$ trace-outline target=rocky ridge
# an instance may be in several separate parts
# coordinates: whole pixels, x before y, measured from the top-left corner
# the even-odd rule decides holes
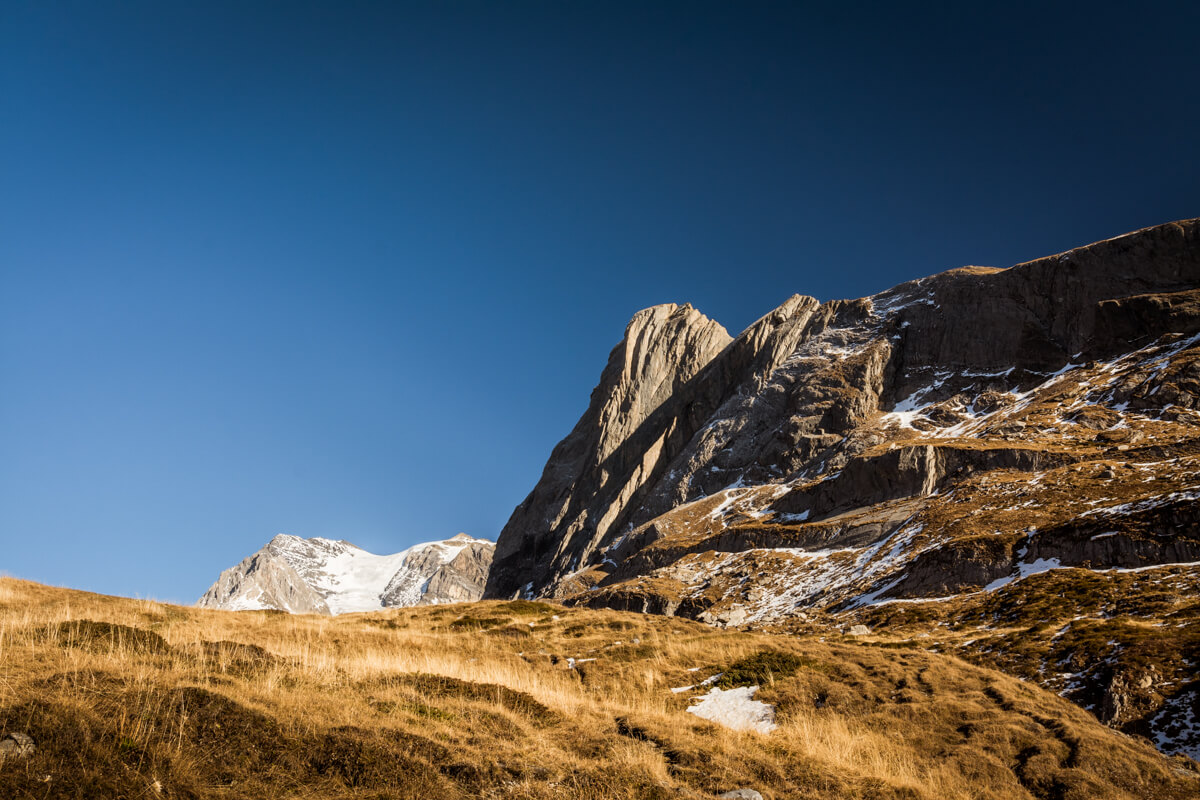
[[[898,618],[902,609],[929,620],[952,608],[977,622],[968,632],[956,613],[940,619],[941,644],[1032,677],[1082,703],[1111,725],[1155,739],[1162,747],[1200,755],[1197,662],[1200,652],[1195,593],[1200,567],[1200,221],[1190,220],[1150,228],[1007,269],[968,267],[913,281],[865,299],[826,302],[795,295],[734,339],[691,307],[662,306],[638,313],[610,358],[585,415],[552,455],[541,480],[501,532],[485,597],[553,597],[568,603],[686,616],[723,625],[783,626],[871,624],[877,633],[932,634]],[[1094,586],[1102,594],[1132,579],[1170,591],[1130,625],[1114,623],[1129,611],[1079,599],[1033,613],[1048,580]],[[1063,664],[1049,641],[1063,625],[1025,636],[1048,643],[1035,658],[1005,639],[1012,624],[1043,625],[1066,614],[1064,638],[1098,625],[1114,638],[1086,658]],[[1145,626],[1164,627],[1154,673],[1137,659]],[[1000,596],[1012,612],[1006,624],[990,610]]]
[[[494,548],[493,542],[460,534],[448,540],[419,544],[397,554],[378,556],[345,541],[319,538],[305,539],[280,533],[258,551],[224,572],[197,603],[202,607],[241,610],[277,609],[295,613],[333,614],[374,610],[385,607],[412,606],[478,600],[481,595]]]

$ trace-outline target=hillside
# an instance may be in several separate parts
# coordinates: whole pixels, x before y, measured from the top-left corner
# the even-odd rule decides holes
[[[1166,752],[1200,753],[1200,631],[1196,595],[1200,566],[1200,221],[1190,220],[1150,228],[1007,269],[968,267],[913,281],[864,299],[823,303],[796,295],[735,338],[691,307],[661,306],[636,314],[610,358],[579,424],[553,451],[541,479],[501,532],[485,597],[553,598],[568,604],[683,616],[719,625],[819,632],[865,624],[882,638],[950,649],[1073,698],[1107,724],[1153,739]]]
[[[25,733],[35,751],[0,758],[0,796],[15,798],[149,797],[462,798],[707,798],[746,787],[768,798],[1191,798],[1200,792],[1200,775],[1191,761],[1163,757],[1147,744],[1112,731],[1075,706],[1037,687],[943,654],[868,644],[838,635],[800,637],[724,630],[681,619],[517,601],[396,609],[334,617],[265,611],[233,613],[100,596],[3,578],[0,582],[0,738]],[[733,730],[697,716],[697,697],[744,696],[754,684],[776,727],[766,733]]]

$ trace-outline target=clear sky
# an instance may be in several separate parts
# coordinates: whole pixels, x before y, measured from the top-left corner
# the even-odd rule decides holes
[[[193,602],[218,575],[278,532],[348,539],[378,553],[463,531],[493,539],[584,408],[607,355],[635,310],[662,302],[690,302],[735,333],[797,291],[824,299],[859,296],[965,263],[1004,266],[1160,222],[1200,215],[1200,3],[947,4],[507,2],[6,2],[0,3],[0,572],[100,592]]]

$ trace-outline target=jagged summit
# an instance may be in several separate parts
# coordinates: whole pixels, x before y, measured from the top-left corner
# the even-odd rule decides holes
[[[298,613],[347,613],[381,608],[474,600],[480,597],[494,546],[491,542],[461,533],[448,540],[422,543],[394,555],[374,555],[346,541],[278,534],[259,551],[224,572],[200,600],[199,606],[235,610],[277,609]]]
[[[1110,622],[1133,573],[1140,587],[1159,581],[1153,597],[1193,598],[1200,587],[1200,356],[1200,220],[1185,220],[1145,229],[1004,269],[968,266],[908,282],[869,297],[825,302],[796,294],[731,340],[717,324],[663,305],[638,314],[604,368],[587,413],[553,452],[541,480],[501,531],[485,597],[549,596],[571,603],[682,615],[722,624],[786,625],[814,614],[877,623],[894,604],[927,604],[926,616],[952,607],[951,626],[1002,596],[1020,608],[1046,608],[1027,599],[1053,581],[1081,581],[1115,603],[1106,611],[1061,601],[1053,611],[1095,620],[1093,629],[1072,620],[1029,668],[1032,677],[1096,710],[1111,706],[1108,721],[1200,751],[1200,727],[1186,735],[1171,727],[1200,701],[1200,688],[1183,652],[1200,645],[1200,625],[1156,645],[1158,678],[1147,677],[1136,630]],[[1067,674],[1049,653],[1067,642],[1109,642]],[[1010,651],[986,627],[963,636],[982,657]],[[1169,599],[1141,608],[1148,625],[1167,624],[1154,614],[1182,613]]]
[[[621,342],[612,350],[598,385],[592,393],[588,408],[571,433],[553,450],[538,486],[505,527],[499,569],[489,574],[498,594],[511,594],[523,585],[539,563],[550,556],[561,569],[567,569],[609,533],[617,519],[605,510],[620,507],[641,489],[653,470],[654,455],[667,445],[662,436],[644,440],[638,431],[652,429],[646,422],[665,413],[662,406],[672,400],[732,339],[723,327],[688,305],[666,304],[635,313]],[[598,497],[585,497],[571,491],[581,473],[596,476]],[[544,531],[559,531],[562,541],[551,544]],[[608,480],[608,476],[621,477],[620,483]]]
[[[355,547],[351,542],[344,540],[335,540],[319,537],[305,538],[290,534],[278,533],[268,542],[268,546],[274,545],[282,547],[292,546],[298,543],[306,542],[310,543],[314,546],[325,547],[332,549]]]

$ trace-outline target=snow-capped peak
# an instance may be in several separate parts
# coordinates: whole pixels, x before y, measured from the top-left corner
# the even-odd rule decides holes
[[[481,595],[494,543],[461,533],[448,540],[421,543],[393,555],[375,555],[347,541],[316,537],[306,538],[281,533],[272,538],[261,550],[223,573],[198,604],[204,606],[238,610],[272,608],[297,612],[346,613],[375,610],[383,607],[403,606],[477,599]]]

